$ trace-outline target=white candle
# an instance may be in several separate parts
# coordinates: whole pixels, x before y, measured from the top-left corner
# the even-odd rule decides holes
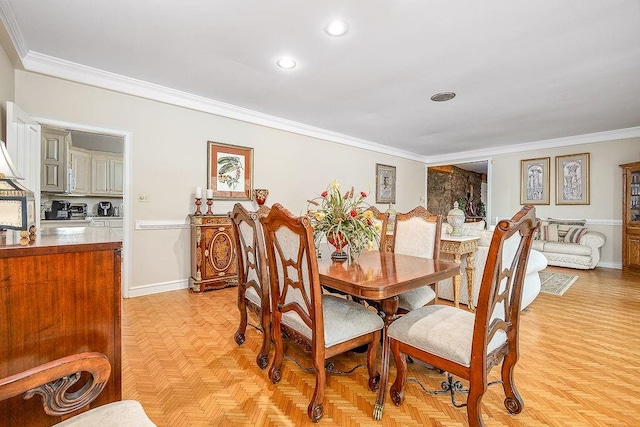
[[[207,198],[208,199],[213,199],[213,191],[212,189],[208,189],[206,190]]]
[[[202,198],[202,189],[201,187],[197,187],[195,193],[195,197],[198,198]]]

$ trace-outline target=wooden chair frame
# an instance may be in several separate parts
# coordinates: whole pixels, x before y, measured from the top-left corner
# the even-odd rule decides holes
[[[276,352],[268,375],[273,383],[278,383],[282,377],[282,364],[284,357],[284,350],[282,317],[284,313],[295,312],[311,330],[311,340],[290,328],[286,329],[287,337],[311,351],[311,356],[316,379],[316,384],[313,396],[308,407],[308,417],[317,423],[323,415],[323,404],[326,379],[325,360],[334,356],[362,345],[368,344],[367,363],[369,378],[369,388],[374,391],[378,389],[380,376],[375,365],[376,354],[380,337],[380,330],[356,337],[330,347],[325,347],[325,341],[322,299],[322,290],[319,279],[316,252],[313,236],[313,229],[307,217],[295,217],[279,204],[274,204],[268,216],[261,219],[263,226],[269,266],[271,291],[272,333]],[[293,232],[299,239],[299,248],[297,252],[297,259],[288,259],[285,255],[276,234],[283,227]],[[298,292],[301,296],[301,301],[292,302],[287,300],[287,295]],[[283,283],[279,283],[279,273],[283,275]],[[305,276],[310,283],[305,283]]]
[[[404,399],[404,388],[407,378],[407,367],[406,356],[420,360],[439,369],[469,381],[469,392],[467,400],[467,412],[470,426],[484,426],[481,415],[481,400],[487,388],[487,375],[492,367],[502,363],[501,373],[503,388],[506,396],[505,407],[512,414],[521,413],[524,403],[514,383],[514,369],[519,357],[518,342],[519,319],[523,285],[534,232],[539,225],[533,206],[525,206],[510,220],[503,220],[498,223],[493,235],[483,275],[477,307],[475,313],[470,366],[466,366],[416,348],[395,339],[391,338],[391,348],[397,368],[397,377],[390,390],[391,399],[396,405],[400,405]],[[503,246],[506,240],[518,232],[521,238],[511,265],[503,266]],[[489,354],[486,347],[499,330],[506,332],[506,342]],[[504,304],[504,320],[491,318],[497,304]]]
[[[236,203],[229,215],[232,224],[237,252],[238,292],[237,303],[240,316],[240,322],[234,336],[237,345],[243,345],[245,341],[245,335],[248,322],[247,309],[253,312],[260,320],[260,327],[263,333],[263,340],[261,348],[257,355],[256,362],[261,369],[265,369],[268,365],[271,342],[271,315],[269,293],[269,285],[263,233],[259,218],[268,215],[269,207],[263,206],[256,212],[251,212],[245,209],[240,203]],[[251,286],[260,297],[261,303],[259,307],[246,297],[246,292]],[[240,229],[244,223],[252,229],[251,238],[248,242]],[[249,279],[250,275],[258,279]]]
[[[111,366],[107,357],[101,353],[93,352],[87,352],[65,357],[43,364],[23,372],[4,378],[0,380],[0,401],[23,394],[24,399],[30,399],[36,394],[41,396],[45,414],[58,417],[64,420],[88,410],[91,402],[96,399],[105,386],[111,374]],[[68,390],[75,387],[76,391],[72,392]],[[78,388],[75,384],[83,384]],[[88,376],[81,374],[87,372]]]

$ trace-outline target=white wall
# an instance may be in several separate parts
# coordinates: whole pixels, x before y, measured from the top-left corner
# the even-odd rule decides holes
[[[369,203],[375,203],[375,163],[397,166],[397,211],[406,211],[420,204],[425,194],[425,169],[422,163],[239,121],[24,71],[15,71],[15,102],[33,116],[130,132],[132,159],[124,159],[131,164],[132,177],[130,198],[134,201],[131,206],[125,206],[125,215],[131,215],[130,229],[137,220],[164,221],[183,221],[194,210],[193,201],[195,187],[207,187],[207,140],[255,148],[254,188],[269,188],[268,205],[278,202],[297,214],[306,212],[307,200],[320,194],[330,182],[337,179],[344,188],[354,185],[356,190],[370,192]],[[130,288],[133,294],[151,292],[155,289],[185,286],[189,275],[189,233],[187,227],[164,230],[131,230],[131,246],[132,270]],[[227,213],[232,207],[234,202],[214,201],[214,213]],[[136,203],[138,194],[150,195],[150,203]],[[251,202],[244,202],[245,206],[251,207]],[[377,206],[383,211],[388,206]]]
[[[0,139],[6,142],[6,127],[5,123],[6,117],[6,101],[14,101],[14,69],[8,56],[1,44],[0,45]]]
[[[540,219],[548,217],[587,219],[587,227],[605,234],[608,240],[603,248],[600,266],[616,268],[621,268],[622,170],[618,165],[640,160],[640,138],[569,146],[550,149],[529,151],[511,154],[493,156],[493,173],[491,179],[492,193],[492,222],[495,223],[495,217],[510,217],[520,208],[520,161],[524,159],[547,157],[551,157],[550,205],[536,205],[537,215]],[[590,205],[556,205],[555,176],[556,178],[555,156],[577,154],[590,152]]]

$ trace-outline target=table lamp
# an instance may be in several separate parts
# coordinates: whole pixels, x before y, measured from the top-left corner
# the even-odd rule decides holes
[[[4,231],[8,229],[16,230],[20,230],[21,244],[26,245],[31,241],[35,240],[35,224],[36,220],[35,215],[35,201],[33,192],[29,190],[16,181],[19,179],[24,179],[15,166],[10,158],[4,142],[0,140],[0,230]]]

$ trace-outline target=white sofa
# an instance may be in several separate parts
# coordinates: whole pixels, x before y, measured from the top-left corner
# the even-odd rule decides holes
[[[475,270],[472,294],[474,306],[476,307],[480,288],[480,285],[486,261],[493,231],[484,230],[485,223],[482,221],[474,223],[466,223],[462,228],[462,234],[468,236],[479,236],[478,249],[474,256],[474,264]],[[546,268],[547,264],[547,259],[540,252],[532,249],[528,262],[521,304],[521,309],[523,309],[533,302],[540,292],[541,284],[538,272]],[[438,282],[438,298],[453,301],[453,282],[451,278],[443,281]],[[461,264],[462,278],[460,293],[460,303],[467,304],[468,300],[467,281],[465,271],[467,259],[463,255]],[[450,233],[452,227],[448,224],[443,224],[443,233]],[[508,240],[503,251],[508,252]],[[445,260],[446,255],[440,255]]]
[[[600,260],[601,248],[606,242],[606,236],[599,232],[591,231],[584,227],[586,220],[557,219],[549,218],[542,222],[541,226],[533,243],[532,248],[542,253],[547,259],[549,265],[579,269],[594,269]]]

